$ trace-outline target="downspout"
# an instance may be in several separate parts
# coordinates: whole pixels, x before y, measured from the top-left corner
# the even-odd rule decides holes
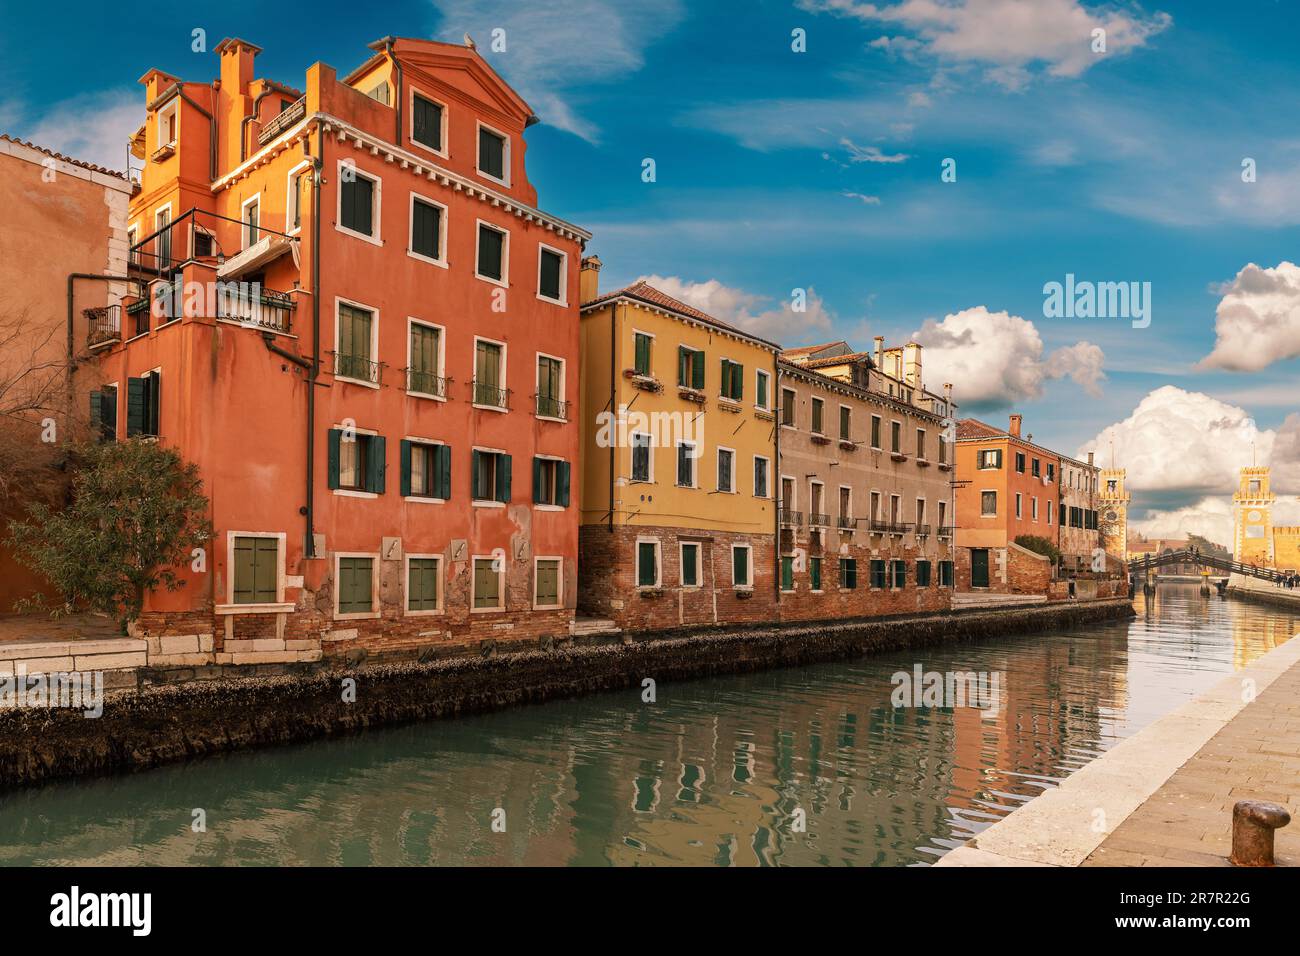
[[[621,425],[617,418],[616,397],[616,388],[618,371],[616,370],[617,328],[617,301],[610,304],[611,328],[610,369],[611,374],[609,408],[617,429]],[[618,443],[616,438],[609,441],[609,471],[608,530],[611,535],[614,531],[614,509],[615,469],[616,465],[615,448]]]
[[[210,121],[210,182],[214,182],[217,177],[217,122],[215,116],[202,107],[185,93],[178,82],[176,86],[178,96]]]
[[[320,214],[324,164],[323,157],[324,136],[319,123],[317,129],[318,141],[316,155],[312,156],[314,167],[312,221],[312,350],[311,365],[308,372],[306,455],[306,538],[304,557],[315,558],[314,537],[314,462],[315,440],[315,390],[320,369]],[[304,151],[310,151],[310,134],[304,138]]]
[[[251,113],[242,118],[240,130],[240,161],[241,165],[247,158],[247,125],[259,115],[260,101],[274,90],[268,86],[255,97]]]
[[[779,353],[773,352],[772,393],[771,399],[774,410],[774,440],[773,473],[769,478],[774,479],[774,485],[771,489],[774,506],[774,581],[775,599],[778,609],[781,602],[781,516],[782,504],[780,500],[781,478],[782,469],[780,464],[781,386],[779,375]]]

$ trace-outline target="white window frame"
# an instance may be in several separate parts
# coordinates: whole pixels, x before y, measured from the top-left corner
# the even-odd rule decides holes
[[[765,456],[759,455],[754,455],[753,459],[755,463],[762,461],[764,470],[765,482],[767,489],[767,494],[759,495],[756,487],[753,488],[753,497],[765,500],[772,498],[771,479],[772,481],[771,459]],[[751,471],[751,480],[753,480],[753,474]]]
[[[782,414],[784,407],[784,397],[787,392],[793,396],[793,401],[791,411],[791,419],[797,418],[798,395],[797,390],[786,386],[781,386],[781,394],[778,407],[777,412],[781,427],[795,429],[798,427],[792,422],[787,422],[783,419]]]
[[[505,509],[507,502],[503,502],[492,499],[477,499],[473,497],[473,477],[471,475],[469,492],[472,507]],[[504,449],[477,445],[472,445],[471,450],[471,464],[473,460],[473,452],[486,453],[496,455],[509,455],[511,459],[512,479],[512,497],[513,495],[513,455]],[[494,470],[494,486],[496,475]],[[492,492],[495,493],[495,486]]]
[[[772,376],[770,371],[760,368],[755,368],[755,399],[754,408],[763,411],[772,411],[770,406],[773,398],[771,383]],[[758,385],[761,379],[766,379],[768,383],[767,394],[768,405],[760,405],[757,400],[760,392]]]
[[[848,499],[848,509],[847,514],[843,517],[854,518],[853,489],[851,485],[839,485],[838,490],[842,492],[847,490],[849,492]],[[837,510],[839,507],[842,497],[842,493],[837,500]],[[842,516],[837,513],[837,526],[838,524],[838,518]]]
[[[380,317],[380,309],[358,301],[335,295],[334,351],[337,356],[341,335],[341,305],[345,304],[358,309],[366,310],[372,314],[370,362],[378,364],[378,336]],[[335,379],[352,384],[358,385],[376,390],[380,389],[380,384],[335,373]],[[408,352],[409,350],[409,330],[408,332]],[[359,428],[357,433],[363,433]]]
[[[1053,501],[1049,498],[1046,502],[1046,524],[1050,526],[1052,524],[1053,514]]]
[[[476,578],[476,563],[482,559],[495,563],[499,556],[488,554],[473,554],[470,560],[470,592],[469,609],[471,614],[484,614],[503,613],[506,609],[506,569],[507,559],[501,558],[501,568],[496,571],[498,579],[498,605],[494,607],[477,607],[475,590]]]
[[[246,212],[248,207],[253,204],[257,204],[259,211],[259,220],[258,229],[262,232],[262,212],[261,193],[259,191],[240,203],[241,235],[241,250],[247,250],[254,242],[251,237],[251,230],[247,220]]]
[[[1023,494],[1018,492],[1015,495],[1015,518],[1020,521],[1023,517]]]
[[[987,465],[983,463],[987,454],[992,454],[996,460],[999,449],[995,447],[977,448],[977,470],[1000,470],[1000,465]]]
[[[918,497],[915,501],[916,507],[915,524],[919,525],[925,523],[927,519],[928,503],[926,497]]]
[[[825,485],[824,481],[817,479],[810,479],[809,484],[809,514],[808,527],[812,529],[813,525],[812,517],[814,513],[812,509],[817,496],[814,493],[814,488],[821,488],[821,503],[824,508],[826,504],[825,499]]]
[[[839,418],[837,419],[836,436],[836,441],[847,441],[852,442],[853,421],[853,417],[852,413],[853,409],[851,405],[844,403],[839,403]],[[849,432],[848,436],[841,435],[841,426],[843,418],[843,412],[847,409],[849,413]]]
[[[475,135],[475,173],[485,179],[509,188],[511,184],[512,143],[509,135],[479,119],[476,124]],[[486,129],[503,140],[503,168],[504,178],[500,179],[483,171],[481,167],[481,140],[480,129]]]
[[[477,345],[480,341],[500,347],[500,388],[508,391],[507,366],[508,350],[506,342],[475,335],[473,341],[473,348],[471,352],[471,399],[473,399],[474,379],[477,369],[476,359],[477,353]],[[501,413],[509,413],[509,408],[479,404],[471,401],[472,408]]]
[[[562,512],[566,510],[565,506],[551,503],[534,502],[532,504],[533,509],[537,511],[543,511]],[[535,453],[532,457],[539,460],[560,463],[568,462],[563,456]],[[556,479],[556,491],[558,497],[558,470],[557,468]]]
[[[737,454],[736,449],[719,445],[715,451],[715,481],[718,485],[717,491],[721,493],[738,494],[736,475],[736,466]],[[722,452],[730,452],[730,472],[729,476],[730,490],[723,490],[718,481],[721,457]]]
[[[567,400],[563,396],[567,395],[567,363],[566,358],[539,351],[535,354],[537,359],[544,358],[559,362],[561,371],[560,382],[560,396],[559,401],[567,404]],[[540,420],[564,423],[566,419],[541,414],[537,412],[537,404],[536,397],[540,397],[540,382],[537,377],[540,371],[538,367],[539,362],[535,362],[534,369],[534,385],[537,392],[533,405],[534,416]]]
[[[410,194],[408,210],[408,225],[407,236],[408,240],[407,255],[412,258],[424,263],[447,269],[449,265],[447,259],[448,208],[445,204],[412,190]],[[417,201],[436,207],[440,210],[438,235],[437,240],[439,258],[435,259],[413,250],[414,208]]]
[[[336,182],[338,186],[336,191],[335,230],[344,234],[378,246],[382,246],[382,177],[363,169],[353,161],[344,158],[338,160],[336,166]],[[348,167],[352,168],[356,175],[370,180],[374,187],[372,191],[372,224],[374,228],[374,236],[360,233],[343,225],[341,211],[344,180],[343,170]]]
[[[351,620],[376,619],[380,617],[380,563],[381,557],[378,552],[362,552],[345,551],[333,553],[333,620]],[[372,562],[372,579],[371,588],[372,610],[368,612],[356,612],[340,613],[339,606],[341,591],[339,586],[340,576],[340,558],[370,558]]]
[[[915,431],[917,442],[917,449],[916,456],[919,461],[929,461],[928,454],[928,449],[924,447],[928,442],[928,431],[924,428],[916,427]]]
[[[814,395],[810,397],[810,420],[809,431],[811,435],[822,437],[827,437],[825,431],[825,400],[820,396]],[[813,411],[820,405],[822,410],[822,418],[820,430],[816,427],[816,416]]]
[[[445,614],[445,578],[447,562],[443,554],[414,554],[406,553],[403,559],[403,579],[402,598],[403,616],[410,617],[436,616]],[[410,573],[410,563],[412,559],[434,560],[438,562],[436,579],[437,593],[436,600],[437,606],[433,609],[410,610],[409,605]]]
[[[1038,496],[1031,496],[1031,520],[1036,523],[1039,521],[1039,508],[1038,506],[1039,502]]]
[[[292,167],[286,175],[285,233],[290,236],[297,235],[301,232],[301,223],[297,226],[292,226],[296,204],[301,201],[301,191],[295,188],[295,182],[300,174],[313,166],[312,161],[303,161]],[[301,211],[298,211],[298,219],[302,219]]]
[[[406,351],[406,367],[410,370],[412,357],[411,346],[411,326],[418,325],[438,331],[438,351],[436,376],[445,380],[445,364],[447,332],[445,327],[432,322],[408,315],[407,320]],[[407,395],[446,403],[448,397],[410,390],[408,381],[408,386],[405,391]]]
[[[539,555],[534,557],[531,602],[533,610],[548,610],[563,609],[565,604],[564,560],[562,555]],[[537,603],[538,564],[542,561],[554,561],[558,564],[557,579],[557,603],[553,605],[543,605]]]
[[[873,434],[879,437],[879,441],[883,443],[884,438],[883,427],[884,421],[882,415],[872,414],[871,417],[873,423],[871,431],[868,436],[869,440]],[[873,442],[871,448],[878,451],[883,450],[883,444],[877,444]],[[879,428],[876,427],[875,423],[879,423]]]
[[[674,471],[675,487],[698,489],[700,487],[699,483],[698,466],[700,454],[699,442],[680,439],[675,443]],[[690,448],[691,473],[692,483],[688,485],[683,485],[678,482],[679,474],[680,448]]]
[[[227,532],[226,563],[226,603],[215,608],[216,614],[259,613],[286,613],[293,610],[294,604],[285,601],[286,575],[286,550],[287,534],[283,532],[257,532],[232,530]],[[236,604],[234,598],[235,570],[235,540],[242,537],[273,539],[278,541],[276,599],[274,603]]]
[[[679,586],[686,589],[695,590],[702,588],[703,576],[702,560],[703,556],[703,547],[700,541],[679,541]],[[688,584],[684,579],[684,552],[687,547],[695,548],[697,554],[696,565],[696,573],[697,579],[694,584]]]
[[[441,100],[416,86],[412,82],[409,86],[408,105],[408,113],[410,117],[410,126],[408,132],[408,142],[420,150],[445,159],[449,158],[448,148],[449,136],[449,117],[450,111],[447,104]],[[443,146],[440,150],[419,141],[414,136],[414,121],[415,117],[414,102],[417,95],[422,98],[441,107],[440,140]]]
[[[446,441],[405,434],[402,439],[414,445],[433,446],[441,446],[445,447],[450,444]],[[403,498],[404,502],[412,503],[445,504],[448,499],[430,496],[408,495]]]
[[[544,302],[567,307],[568,275],[569,254],[565,251],[549,245],[539,242],[538,247],[537,275],[538,277],[536,293],[536,298]],[[548,251],[561,257],[560,282],[560,299],[555,299],[543,295],[540,288],[542,255],[544,251]]]
[[[375,499],[379,497],[379,493],[347,488],[336,488],[330,490],[334,496],[364,499]],[[356,436],[364,436],[375,437],[381,434],[376,430],[354,426],[345,426],[339,423],[335,423],[330,427],[334,430],[345,430],[350,427],[355,439]],[[343,465],[340,460],[340,472]],[[349,382],[354,381],[348,378]]]
[[[629,482],[637,484],[653,484],[655,479],[655,459],[654,450],[655,446],[652,433],[643,431],[632,431],[629,437]],[[648,477],[644,479],[635,478],[635,454],[637,437],[644,437],[648,440],[646,445],[648,464]]]
[[[789,481],[792,494],[789,501],[781,499],[779,503],[782,508],[789,511],[797,511],[798,481],[794,475],[781,474],[778,480],[780,484],[779,488],[777,489],[778,493],[785,488],[785,481]]]
[[[508,229],[486,220],[476,218],[476,226],[474,236],[474,252],[475,260],[474,273],[476,278],[494,285],[504,288],[508,288],[509,282],[509,270],[511,235]],[[480,270],[479,254],[480,248],[478,241],[479,232],[484,226],[506,236],[502,247],[502,279],[496,279],[482,274]]]
[[[635,586],[640,589],[662,587],[662,577],[663,567],[661,542],[659,538],[647,536],[640,536],[636,537],[633,565]],[[653,585],[640,585],[640,570],[639,566],[641,545],[646,543],[653,544],[655,551],[655,581]]]
[[[730,573],[733,588],[748,590],[752,590],[754,573],[753,558],[753,548],[749,543],[743,544],[733,544],[731,548],[731,564]],[[735,554],[736,550],[743,550],[747,552],[746,568],[747,572],[747,581],[735,581]]]
[[[155,150],[170,145],[178,145],[180,137],[181,112],[179,108],[182,99],[178,96],[157,111],[156,143]],[[174,138],[163,140],[163,131],[165,127],[165,120],[170,115],[174,115]]]

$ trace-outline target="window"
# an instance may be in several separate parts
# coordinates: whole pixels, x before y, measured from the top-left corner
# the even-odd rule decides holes
[[[140,261],[139,255],[139,251],[136,247],[138,240],[138,228],[133,226],[127,231],[128,257],[128,261],[130,265],[138,265]]]
[[[279,602],[279,537],[249,536],[235,536],[233,541],[232,604],[270,604]]]
[[[700,544],[695,542],[681,542],[680,547],[680,578],[682,587],[698,587],[700,583],[699,564]]]
[[[1022,474],[1025,472],[1026,462],[1026,457],[1024,453],[1017,452],[1015,455],[1015,471]]]
[[[719,448],[717,454],[717,491],[728,493],[734,492],[734,452],[729,449]]]
[[[177,102],[173,102],[158,113],[158,148],[176,143],[178,132],[178,120],[179,110]]]
[[[1041,477],[1041,463],[1039,458],[1033,458],[1031,464],[1031,473],[1033,477]]]
[[[361,614],[373,614],[373,583],[374,561],[373,557],[338,556],[338,582],[337,609],[338,615]]]
[[[379,188],[379,180],[359,171],[354,164],[339,161],[340,176],[338,224],[341,229],[362,238],[378,242],[377,211]]]
[[[1038,521],[1039,513],[1039,500],[1037,496],[1031,496],[1031,517],[1034,522]]]
[[[564,364],[561,359],[539,354],[537,370],[537,405],[536,412],[539,417],[563,420],[567,418],[567,405],[563,399],[564,375]]]
[[[946,512],[947,502],[941,499],[938,503],[938,523],[939,529],[941,533],[946,526]]]
[[[1053,502],[1049,499],[1046,504],[1046,522],[1049,526],[1052,524],[1053,514]]]
[[[1015,516],[1018,520],[1023,517],[1022,500],[1023,497],[1021,493],[1016,493],[1015,498]]]
[[[871,559],[870,564],[871,586],[874,589],[883,589],[887,586],[886,569],[886,565],[884,559]]]
[[[916,583],[917,587],[929,587],[931,579],[931,562],[927,559],[918,559],[916,563]]]
[[[549,558],[540,558],[536,562],[535,571],[534,607],[539,608],[561,607],[561,559]]]
[[[999,449],[985,449],[979,451],[978,460],[980,469],[1000,469],[1002,465],[1002,451]]]
[[[328,485],[331,489],[357,491],[379,494],[385,491],[385,438],[378,435],[357,433],[354,429],[331,429],[328,435]]]
[[[783,388],[781,399],[781,409],[780,424],[793,427],[795,424],[795,413],[796,395],[793,389]]]
[[[752,587],[752,560],[751,549],[749,545],[732,545],[732,583],[734,587],[741,588]]]
[[[652,481],[652,465],[651,436],[646,433],[633,433],[631,437],[632,461],[632,472],[631,477],[633,481],[648,482]]]
[[[640,540],[637,544],[637,587],[658,587],[660,583],[659,562],[659,540]]]
[[[682,487],[695,487],[695,465],[696,447],[694,443],[682,441],[677,444],[677,486]]]
[[[705,386],[705,353],[682,345],[679,349],[678,380],[678,386],[702,390]]]
[[[721,396],[739,402],[743,397],[744,366],[726,359],[721,360]]]
[[[918,530],[920,530],[919,526],[925,525],[926,521],[926,499],[919,497],[916,501],[916,507],[915,522],[918,526]]]
[[[824,511],[824,486],[822,482],[811,480],[809,490],[809,526],[823,525],[827,523],[828,518]]]
[[[152,370],[141,378],[128,378],[127,413],[127,436],[160,436],[161,374],[159,370]]]
[[[409,557],[407,567],[407,610],[412,612],[425,611],[435,611],[440,609],[440,569],[441,559],[437,557]]]
[[[288,190],[288,214],[287,219],[289,227],[287,231],[292,234],[298,232],[301,227],[304,202],[308,197],[308,191],[312,178],[312,173],[309,168],[298,172],[291,172]]]
[[[244,227],[244,249],[259,241],[260,235],[259,229],[260,209],[260,195],[243,203],[242,208]]]
[[[946,464],[948,460],[948,443],[941,433],[937,442],[938,448],[938,460],[940,464]]]
[[[872,415],[871,420],[871,447],[875,449],[882,449],[881,436],[882,420],[880,416],[876,415]]]
[[[917,444],[916,457],[922,460],[926,460],[926,442],[927,434],[925,429],[916,429],[916,436]]]
[[[756,391],[755,404],[757,408],[765,410],[770,408],[769,404],[770,398],[769,392],[770,386],[770,374],[762,369],[756,370]]]
[[[471,496],[474,501],[508,503],[511,499],[511,456],[501,452],[473,449],[471,459]]]
[[[813,397],[811,401],[811,430],[813,434],[818,435],[823,434],[824,402],[821,398]]]
[[[116,385],[110,385],[90,393],[90,423],[92,428],[98,435],[100,440],[115,441],[117,436],[117,399],[118,391]]]
[[[170,207],[165,207],[157,212],[155,216],[155,229],[158,230],[155,241],[157,261],[157,269],[162,270],[170,269],[171,264],[172,237],[170,226]]]
[[[818,556],[809,557],[809,566],[810,588],[813,591],[822,591],[822,558]]]
[[[893,587],[897,589],[905,588],[906,584],[906,574],[907,566],[905,561],[901,560],[895,560],[891,562],[893,569]]]
[[[852,493],[850,486],[841,486],[839,490],[839,515],[841,527],[851,527],[852,521],[851,497]]]
[[[378,376],[378,364],[373,361],[374,337],[376,328],[374,311],[350,304],[338,303],[338,323],[337,350],[335,358],[335,375],[367,383],[375,384]]]
[[[443,133],[444,110],[442,105],[417,93],[412,94],[412,141],[436,152],[443,152]]]
[[[539,266],[538,297],[564,305],[566,301],[566,268],[567,256],[563,253],[546,246],[539,246]]]
[[[479,172],[488,177],[503,183],[507,182],[507,154],[508,150],[506,137],[480,123],[478,139],[478,158],[477,167]]]
[[[851,441],[851,408],[848,406],[840,405],[839,437],[841,441]]]
[[[840,588],[848,590],[854,590],[857,586],[857,564],[856,559],[850,558],[839,558],[839,584]]]
[[[780,589],[783,591],[794,591],[793,556],[786,555],[781,557],[780,562]]]
[[[505,285],[506,266],[508,253],[508,235],[505,231],[480,221],[478,225],[478,236],[476,266],[476,275],[495,283]]]
[[[411,203],[410,242],[410,251],[413,256],[442,265],[444,258],[443,223],[444,209],[441,205],[412,195]]]
[[[1051,483],[1055,481],[1055,471],[1056,467],[1054,463],[1048,463],[1046,467],[1047,477],[1048,482]]]
[[[901,423],[897,421],[891,421],[891,452],[895,454],[902,454],[901,441]]]
[[[473,385],[473,404],[496,409],[505,409],[508,393],[504,386],[504,346],[498,343],[477,339],[475,345],[475,369]]]
[[[386,105],[389,105],[389,98],[390,88],[387,81],[383,81],[364,94],[368,97]]]
[[[564,508],[570,505],[570,464],[566,461],[548,458],[533,457],[533,499],[535,504],[547,505]]]
[[[503,596],[502,579],[504,575],[504,559],[489,557],[476,557],[473,561],[472,602],[474,610],[503,610]]]
[[[441,347],[441,329],[412,319],[409,325],[408,392],[440,398],[445,397],[445,380],[441,374],[443,357]]]
[[[754,456],[754,474],[753,495],[758,498],[767,498],[769,494],[769,478],[770,462],[766,457]]]
[[[870,520],[874,523],[878,522],[881,517],[880,511],[881,499],[881,494],[873,490],[870,494]]]
[[[997,516],[997,491],[981,491],[981,515],[985,517]]]
[[[939,561],[939,582],[941,586],[951,587],[953,583],[953,572],[954,566],[952,561],[948,560]]]
[[[448,501],[451,495],[451,450],[449,445],[402,440],[400,447],[401,463],[401,492],[404,497],[428,498]]]
[[[651,350],[654,337],[645,333],[635,332],[634,337],[634,370],[636,374],[643,376],[651,376]]]

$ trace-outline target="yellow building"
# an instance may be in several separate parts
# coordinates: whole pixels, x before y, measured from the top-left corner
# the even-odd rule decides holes
[[[1125,487],[1126,469],[1102,469],[1100,476],[1100,485],[1097,497],[1102,548],[1121,562],[1128,561],[1128,538],[1127,509],[1132,497]]]
[[[602,295],[598,291],[599,258],[583,259],[581,275],[582,455],[579,612],[639,631],[774,618],[776,611],[775,533],[776,426],[774,409],[778,346],[722,322],[642,282]]]
[[[1300,569],[1300,526],[1274,526],[1272,522],[1272,509],[1277,497],[1271,490],[1270,468],[1266,466],[1249,466],[1241,468],[1238,489],[1233,495],[1234,511],[1234,556],[1243,563],[1295,573]]]

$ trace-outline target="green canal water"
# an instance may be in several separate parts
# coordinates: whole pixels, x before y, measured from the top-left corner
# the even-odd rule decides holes
[[[736,677],[658,685],[656,703],[643,703],[638,690],[371,732],[354,737],[220,757],[131,776],[57,785],[0,796],[0,864],[291,865],[926,865],[1112,746],[1300,631],[1300,614],[1198,594],[1195,586],[1163,586],[1150,605],[1138,597],[1136,620]],[[972,708],[893,708],[891,675],[920,664],[925,671],[1000,672],[998,710],[986,715]],[[206,833],[191,829],[196,808],[206,815]],[[504,810],[504,833],[492,829],[496,810]]]

